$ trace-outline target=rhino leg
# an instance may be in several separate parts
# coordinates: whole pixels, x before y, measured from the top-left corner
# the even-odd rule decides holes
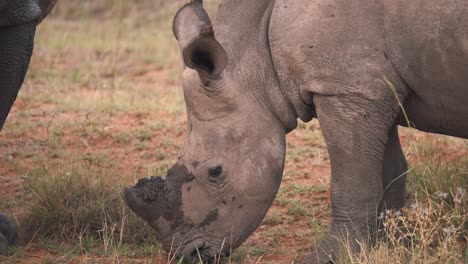
[[[390,230],[384,228],[383,222],[389,211],[394,213],[400,210],[404,206],[406,194],[406,175],[408,171],[407,162],[401,147],[398,134],[398,127],[395,123],[390,132],[384,155],[383,166],[382,181],[384,189],[384,192],[379,211],[379,230],[375,239],[382,239],[386,240],[390,237],[398,237],[403,244],[408,245],[412,242],[408,235],[412,233],[411,228],[399,221],[399,229],[390,231],[393,233],[388,233]]]
[[[28,68],[33,49],[35,32],[36,26],[34,22],[22,25],[5,27],[0,27],[0,132],[2,128],[10,110],[15,100],[23,82]]]
[[[328,263],[342,254],[355,253],[359,252],[360,244],[368,242],[377,225],[377,216],[379,205],[384,193],[382,174],[384,166],[384,154],[387,148],[387,143],[399,111],[397,103],[389,88],[378,77],[366,85],[378,85],[372,87],[372,94],[364,92],[359,92],[333,96],[314,95],[314,102],[323,134],[326,141],[332,168],[331,190],[332,222],[329,234],[323,241],[319,242],[317,250],[303,260],[303,263]],[[388,149],[394,153],[393,147]]]
[[[383,164],[383,170],[382,181],[384,189],[384,192],[381,205],[382,210],[389,209],[400,210],[404,205],[406,192],[405,191],[407,169],[408,169],[407,163],[400,144],[398,133],[398,126],[394,125],[389,134],[389,138],[385,150]]]

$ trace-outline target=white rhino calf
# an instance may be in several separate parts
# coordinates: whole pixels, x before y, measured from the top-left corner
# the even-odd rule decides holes
[[[468,7],[465,0],[374,0],[370,1],[268,0],[221,0],[214,32],[201,1],[193,1],[182,8],[174,17],[173,30],[179,43],[184,63],[183,86],[188,115],[188,134],[177,161],[165,178],[142,179],[136,186],[123,189],[123,195],[130,208],[155,228],[166,249],[184,257],[185,262],[211,262],[216,257],[225,257],[241,244],[256,228],[272,203],[281,182],[285,153],[285,135],[296,127],[298,118],[306,122],[318,117],[330,156],[332,169],[331,189],[332,221],[329,236],[321,242],[315,251],[304,258],[303,263],[328,263],[336,256],[337,238],[346,239],[356,253],[359,249],[359,242],[364,241],[376,225],[378,212],[384,208],[399,209],[404,206],[405,184],[406,161],[399,142],[397,125],[407,125],[406,116],[416,128],[425,131],[468,138]],[[398,104],[403,103],[405,111]]]

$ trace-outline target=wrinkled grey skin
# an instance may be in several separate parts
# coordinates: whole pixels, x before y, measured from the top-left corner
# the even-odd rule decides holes
[[[57,0],[0,0],[0,132],[19,91],[27,71],[34,44],[34,37],[36,26],[47,16],[54,6]]]
[[[398,125],[408,125],[398,101],[403,102],[409,120],[419,130],[468,138],[468,11],[465,0],[388,0],[366,1],[270,0],[242,1],[226,0],[221,2],[214,32],[200,1],[194,1],[180,10],[174,18],[174,33],[179,42],[184,63],[183,85],[188,117],[188,134],[175,166],[170,169],[166,178],[143,179],[135,187],[123,189],[123,195],[130,208],[155,228],[167,250],[182,256],[189,263],[197,262],[199,252],[204,261],[210,262],[217,253],[225,257],[249,236],[261,221],[275,196],[281,181],[285,151],[285,134],[297,127],[297,117],[306,122],[318,117],[330,156],[332,169],[331,189],[332,221],[329,236],[322,241],[314,252],[304,258],[303,263],[326,263],[333,260],[338,246],[337,239],[347,239],[355,253],[376,225],[378,211],[384,209],[400,209],[405,203],[405,174],[407,166],[398,137]],[[389,82],[396,88],[393,93]]]
[[[47,15],[52,9],[55,4],[56,0],[0,0],[0,131],[2,129],[9,112],[15,100],[23,81],[28,68],[33,49],[34,41],[34,36],[36,27]],[[5,253],[6,244],[15,242],[17,235],[17,228],[15,224],[0,212],[0,255]]]

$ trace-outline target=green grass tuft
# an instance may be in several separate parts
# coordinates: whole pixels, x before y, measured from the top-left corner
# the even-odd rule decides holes
[[[87,248],[94,245],[94,242],[99,243],[107,242],[107,246],[112,245],[116,246],[128,243],[137,245],[146,244],[156,245],[156,236],[153,230],[145,223],[134,215],[123,202],[118,188],[111,179],[116,176],[107,175],[100,169],[88,169],[86,164],[75,164],[70,167],[65,166],[56,171],[51,171],[44,168],[31,171],[24,178],[25,190],[30,193],[30,198],[25,207],[25,213],[19,220],[23,240],[27,241],[33,238],[46,239],[55,239],[61,241],[78,241]]]

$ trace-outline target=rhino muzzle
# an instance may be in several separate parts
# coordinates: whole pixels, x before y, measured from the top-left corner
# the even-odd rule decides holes
[[[206,264],[217,263],[224,263],[224,259],[226,261],[230,254],[222,250],[217,250],[212,247],[207,241],[201,240],[191,241],[192,247],[187,247],[184,251],[179,254],[178,259],[183,258],[183,263],[193,264],[202,263]]]
[[[168,253],[176,255],[177,259],[183,258],[183,263],[198,263],[202,260],[203,263],[218,263],[230,255],[231,246],[228,245],[228,241],[213,241],[212,233],[205,230],[213,223],[219,220],[219,207],[211,207],[196,220],[192,216],[200,212],[198,209],[188,206],[186,211],[183,211],[182,193],[191,194],[193,192],[205,190],[200,183],[196,183],[194,188],[194,176],[187,172],[187,168],[176,163],[168,172],[166,177],[157,177],[141,178],[133,187],[126,187],[121,190],[121,194],[125,202],[134,213],[143,219],[154,228],[159,239]],[[204,203],[202,198],[199,203]]]

